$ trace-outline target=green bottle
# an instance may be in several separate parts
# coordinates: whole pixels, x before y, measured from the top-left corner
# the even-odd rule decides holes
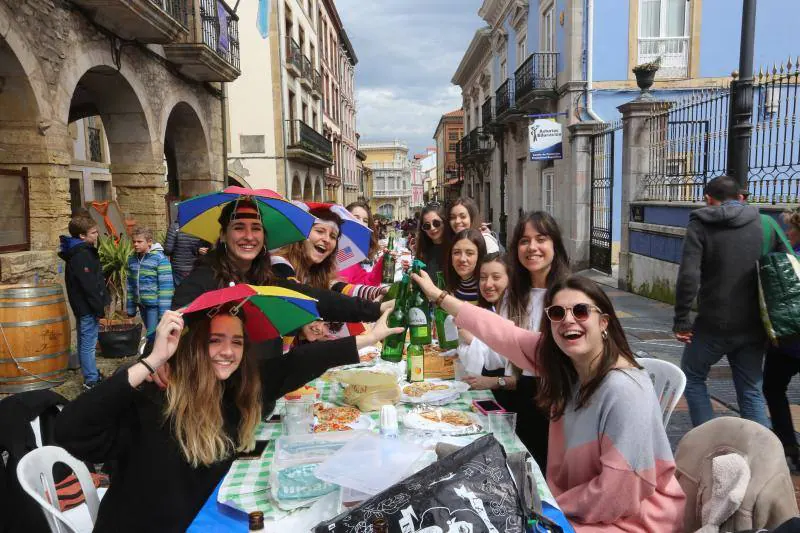
[[[424,381],[424,349],[422,345],[412,343],[408,347],[406,355],[407,365],[407,381],[410,383]]]
[[[454,323],[454,318],[441,308],[437,307],[434,312],[435,316],[436,333],[439,345],[442,350],[449,350],[458,347],[458,331]],[[437,287],[443,290],[445,289],[445,284],[442,272],[437,272]]]
[[[408,301],[408,317],[410,332],[410,340],[411,344],[424,345],[432,343],[432,331],[430,317],[430,304],[419,287],[415,284]],[[412,264],[412,272],[418,275],[426,265],[420,261],[415,259]]]
[[[402,360],[408,323],[407,324],[406,304],[408,296],[408,276],[404,274],[398,293],[398,297],[395,303],[395,308],[389,316],[387,320],[387,324],[389,328],[400,327],[404,328],[402,333],[393,334],[385,338],[383,342],[383,348],[381,354],[381,359],[391,362],[399,362]]]
[[[383,259],[382,282],[385,283],[393,283],[395,278],[395,259],[392,253],[394,249],[394,238],[392,234],[389,238],[387,251]]]

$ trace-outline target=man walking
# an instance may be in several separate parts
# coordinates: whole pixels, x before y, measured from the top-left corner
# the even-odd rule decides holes
[[[761,255],[763,236],[759,209],[741,202],[739,184],[731,177],[721,176],[708,182],[703,193],[707,206],[691,212],[683,247],[683,254],[677,279],[674,327],[675,337],[686,344],[680,365],[687,378],[685,394],[693,426],[697,426],[713,418],[713,412],[706,384],[706,380],[711,366],[726,355],[731,368],[741,416],[769,427],[762,387],[762,367],[764,358],[766,338],[759,312],[757,262]],[[696,295],[698,303],[698,314],[693,324],[690,316],[691,305]]]

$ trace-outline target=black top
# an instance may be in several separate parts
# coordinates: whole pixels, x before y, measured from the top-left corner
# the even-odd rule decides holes
[[[443,257],[446,251],[446,247],[443,242],[439,244],[432,244],[426,251],[425,255],[422,259],[426,266],[424,270],[428,273],[435,284],[436,282],[437,272],[442,271],[442,265],[446,263],[445,258]]]
[[[180,231],[176,221],[169,227],[164,244],[164,253],[169,257],[173,271],[183,275],[188,275],[192,270],[199,256],[199,249],[202,247],[210,247],[211,244],[199,238]]]
[[[172,532],[185,531],[231,465],[232,457],[208,467],[193,468],[184,458],[168,424],[163,422],[164,394],[151,384],[145,383],[138,390],[129,386],[127,372],[119,372],[66,406],[58,417],[56,431],[57,442],[78,459],[95,463],[117,460],[118,466],[109,489],[102,500],[94,531],[133,532],[157,531]],[[264,398],[270,402],[314,379],[333,366],[359,362],[354,338],[348,338],[304,345],[295,349],[290,356],[259,360]],[[226,393],[223,400],[224,429],[235,442],[240,415],[234,404],[232,395]]]
[[[58,255],[66,263],[65,276],[65,281],[69,303],[76,317],[89,316],[104,317],[104,307],[109,301],[98,252],[94,246],[75,238],[61,236],[61,249]]]

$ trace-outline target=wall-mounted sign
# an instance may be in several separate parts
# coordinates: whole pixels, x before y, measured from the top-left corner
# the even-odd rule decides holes
[[[528,129],[529,137],[530,161],[563,159],[562,144],[562,125],[554,120],[550,119],[537,119],[530,122]]]

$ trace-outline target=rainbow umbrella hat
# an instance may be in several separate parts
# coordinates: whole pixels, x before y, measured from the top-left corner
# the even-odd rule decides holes
[[[221,227],[218,220],[222,210],[228,203],[246,198],[254,202],[258,207],[262,223],[267,233],[267,246],[272,249],[306,239],[315,220],[312,215],[287,200],[276,192],[268,189],[253,189],[231,186],[222,191],[196,196],[178,204],[178,223],[182,232],[193,235],[212,243],[216,242],[219,237]]]
[[[368,228],[342,206],[337,204],[314,202],[294,202],[311,210],[327,210],[337,215],[342,221],[336,258],[336,265],[338,270],[343,270],[361,262],[367,258],[371,242],[372,230]]]
[[[286,288],[274,286],[256,286],[245,284],[241,284],[206,292],[180,311],[185,315],[193,313],[204,312],[209,316],[215,316],[223,305],[234,304],[231,314],[244,315],[245,329],[250,342],[259,343],[285,335],[311,322],[320,320],[316,305],[317,300],[298,292]]]

